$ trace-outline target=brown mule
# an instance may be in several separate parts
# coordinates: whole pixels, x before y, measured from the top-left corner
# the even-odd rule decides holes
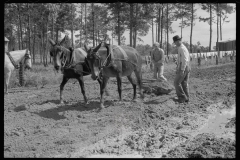
[[[103,94],[105,90],[105,88],[110,77],[116,77],[117,80],[118,90],[120,101],[122,101],[122,81],[121,77],[127,76],[128,80],[129,80],[133,87],[134,92],[133,93],[133,100],[136,100],[136,83],[137,85],[138,84],[141,97],[141,98],[145,97],[143,96],[142,87],[142,74],[141,70],[142,66],[142,60],[140,56],[137,51],[133,48],[128,46],[124,46],[110,45],[105,43],[104,42],[102,47],[101,48],[102,43],[100,43],[97,47],[93,49],[89,49],[87,45],[84,45],[85,49],[86,50],[88,54],[87,56],[87,60],[90,66],[93,80],[99,79],[100,75],[102,75],[103,79],[102,84],[100,88],[100,92],[101,98],[100,100],[101,108],[104,108],[104,103]],[[137,83],[134,81],[132,77],[132,72],[134,72],[136,76],[137,79]]]

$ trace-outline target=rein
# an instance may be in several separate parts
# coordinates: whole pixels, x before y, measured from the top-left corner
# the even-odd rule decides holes
[[[10,54],[10,52],[6,52],[6,53],[8,56],[15,69],[19,69],[19,65],[17,64],[16,63],[13,58]]]
[[[10,54],[10,52],[6,52],[6,53],[8,56],[15,69],[19,69],[19,64],[16,64],[16,63],[13,58]],[[25,61],[26,59],[30,59],[29,55],[27,55],[28,50],[26,49],[25,57]]]

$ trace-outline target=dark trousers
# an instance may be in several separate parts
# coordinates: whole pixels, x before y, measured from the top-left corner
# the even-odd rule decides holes
[[[188,83],[190,74],[190,70],[189,67],[186,67],[186,68],[183,75],[182,76],[178,73],[181,73],[178,71],[175,78],[174,82],[175,90],[176,88],[176,93],[179,99],[185,99],[185,100],[189,99],[189,88]]]

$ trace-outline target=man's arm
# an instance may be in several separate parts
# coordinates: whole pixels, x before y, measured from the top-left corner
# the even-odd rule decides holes
[[[161,49],[160,48],[161,56],[162,54],[160,62],[163,63],[164,63],[165,59],[165,56],[164,51],[165,50]]]

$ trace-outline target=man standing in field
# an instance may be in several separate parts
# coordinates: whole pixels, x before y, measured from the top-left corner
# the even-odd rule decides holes
[[[178,56],[177,63],[176,76],[174,82],[174,84],[178,98],[179,103],[188,102],[189,100],[189,89],[188,82],[191,68],[190,65],[190,58],[189,53],[187,49],[182,43],[181,38],[177,35],[173,37],[173,40],[177,47]]]
[[[164,68],[164,64],[165,58],[163,49],[159,48],[159,43],[157,42],[156,41],[153,45],[153,49],[151,53],[152,53],[151,55],[152,61],[154,65],[154,74],[153,78],[156,79],[160,78],[159,79],[167,81],[167,79],[163,76]]]

